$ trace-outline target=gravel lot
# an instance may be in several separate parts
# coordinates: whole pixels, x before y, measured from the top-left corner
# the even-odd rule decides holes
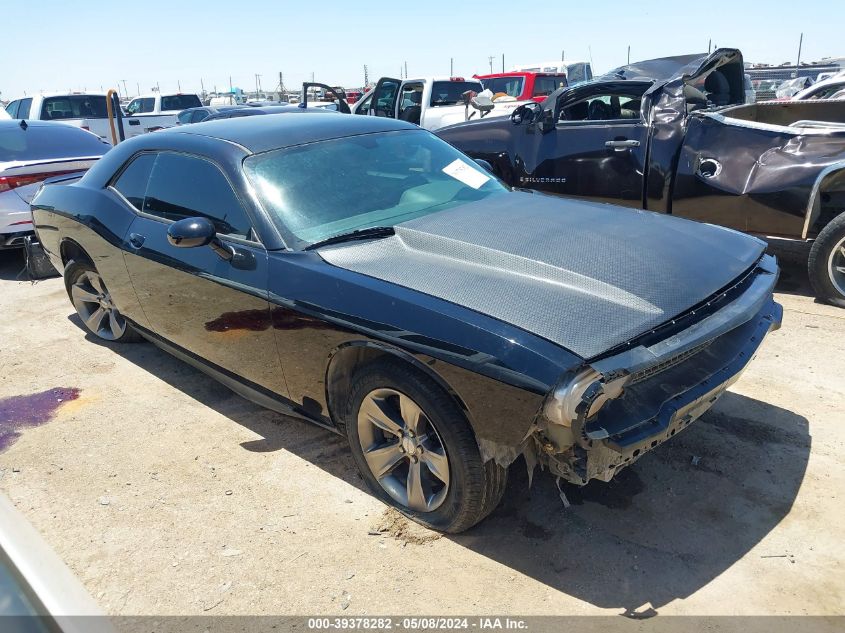
[[[58,278],[33,284],[15,280],[22,263],[17,253],[0,253],[0,399],[0,412],[1,421],[11,406],[36,407],[41,418],[25,429],[0,428],[0,488],[34,524],[109,614],[617,614],[627,612],[676,614],[845,614],[845,467],[845,310],[814,303],[800,267],[787,268],[777,294],[786,309],[783,328],[771,335],[745,375],[703,419],[626,470],[613,483],[564,488],[572,506],[564,509],[551,476],[539,473],[529,491],[524,469],[517,464],[502,506],[486,521],[465,535],[447,538],[410,524],[367,494],[341,437],[259,408],[149,344],[120,347],[95,343],[82,330]]]

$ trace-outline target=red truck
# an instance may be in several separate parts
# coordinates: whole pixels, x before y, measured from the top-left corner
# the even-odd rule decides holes
[[[498,73],[483,75],[474,75],[476,79],[480,80],[485,89],[489,89],[495,94],[505,94],[519,101],[533,100],[541,103],[546,97],[559,88],[568,86],[566,75],[562,73],[543,73],[523,71],[514,71],[505,73]]]

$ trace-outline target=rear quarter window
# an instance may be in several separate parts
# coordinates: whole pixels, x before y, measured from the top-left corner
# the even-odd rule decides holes
[[[144,197],[152,168],[155,161],[155,154],[148,153],[139,155],[133,159],[112,184],[112,187],[118,191],[139,211],[143,210]]]

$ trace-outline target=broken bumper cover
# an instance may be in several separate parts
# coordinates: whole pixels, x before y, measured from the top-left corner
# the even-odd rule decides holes
[[[579,414],[567,429],[546,419],[539,424],[538,441],[542,460],[556,474],[572,482],[582,484],[594,478],[607,481],[619,470],[673,436],[707,411],[724,391],[738,379],[769,332],[780,328],[783,308],[772,297],[779,270],[772,256],[763,256],[754,269],[732,287],[677,321],[693,321],[690,325],[675,326],[669,333],[653,332],[643,343],[588,364],[596,379],[583,393],[578,408]]]

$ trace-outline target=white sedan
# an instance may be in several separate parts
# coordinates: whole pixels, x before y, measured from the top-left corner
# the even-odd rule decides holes
[[[111,147],[93,134],[84,130],[56,122],[1,120],[0,125],[0,249],[23,247],[25,237],[33,232],[32,220],[29,203],[43,181],[54,176],[87,170]]]

